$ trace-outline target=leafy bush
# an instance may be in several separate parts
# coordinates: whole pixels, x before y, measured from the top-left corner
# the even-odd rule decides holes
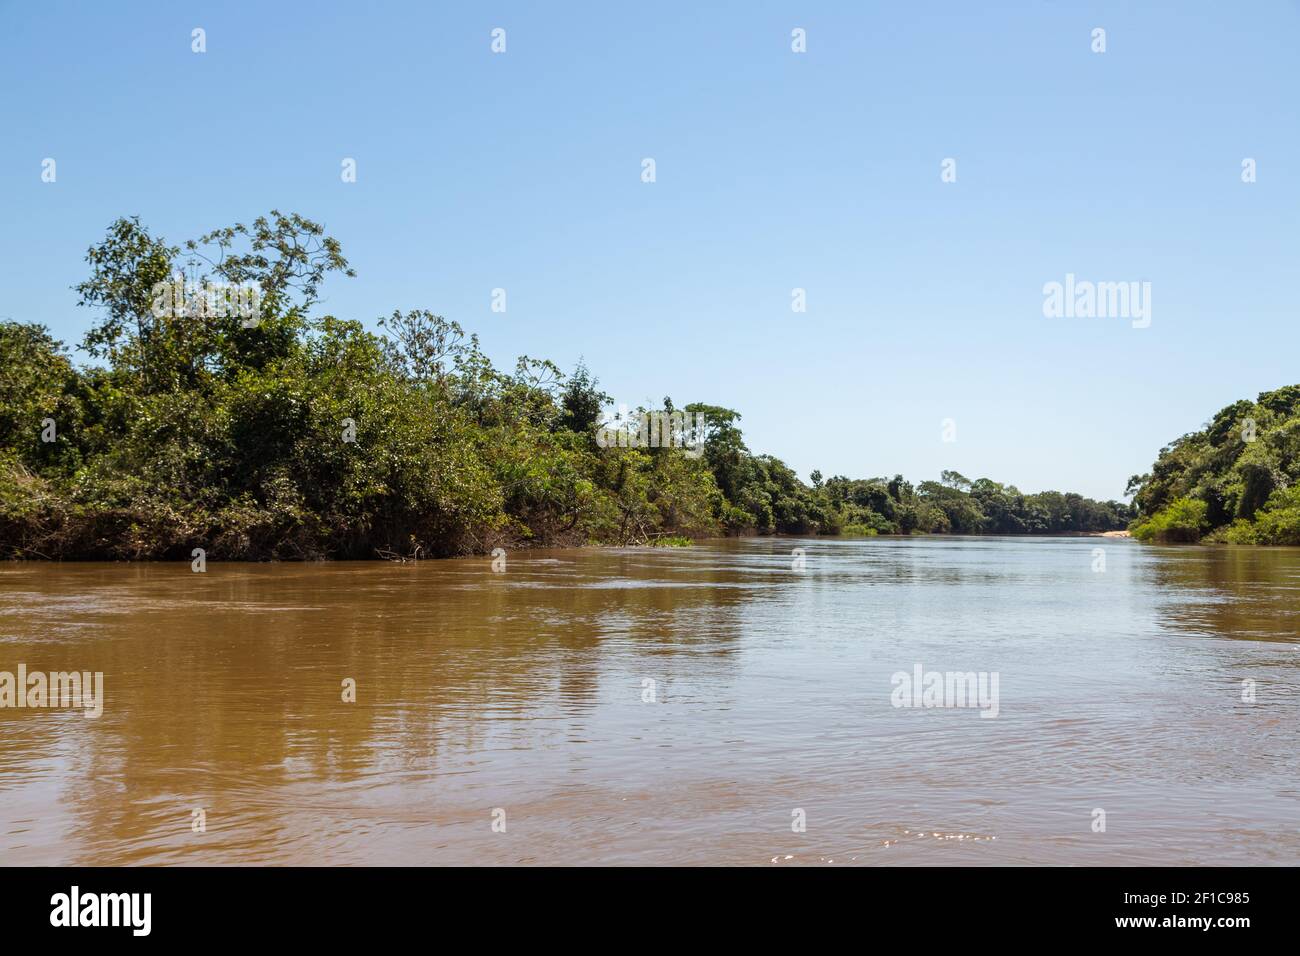
[[[1196,543],[1208,527],[1206,519],[1208,507],[1205,502],[1186,497],[1177,499],[1146,521],[1136,524],[1132,529],[1133,535],[1142,541],[1164,543]]]
[[[1271,545],[1300,545],[1300,483],[1284,489],[1277,490],[1269,498],[1263,510],[1256,514],[1254,532],[1255,543]]]
[[[879,534],[877,529],[867,524],[857,523],[844,525],[841,534],[848,536],[875,536]]]

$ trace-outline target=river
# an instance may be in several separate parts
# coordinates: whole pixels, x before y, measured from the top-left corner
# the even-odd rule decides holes
[[[725,539],[679,548],[511,552],[497,571],[490,557],[411,563],[207,564],[11,564],[0,566],[0,671],[103,673],[102,715],[73,707],[0,708],[0,864],[740,864],[745,865],[1294,864],[1300,860],[1300,549],[1162,548],[1106,538]]]

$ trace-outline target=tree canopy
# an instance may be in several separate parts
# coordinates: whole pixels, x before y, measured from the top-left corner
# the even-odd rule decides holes
[[[1300,427],[1300,384],[1261,393],[1255,401],[1240,400],[1220,410],[1201,430],[1183,436],[1161,450],[1149,473],[1131,477],[1128,487],[1140,516],[1133,533],[1144,540],[1183,542],[1204,540],[1249,544],[1300,544]]]
[[[88,252],[89,277],[74,288],[96,317],[80,346],[97,363],[78,366],[41,325],[6,321],[0,329],[0,554],[11,557],[139,559],[188,558],[195,547],[225,559],[439,556],[530,544],[631,543],[722,534],[1024,534],[1115,530],[1131,518],[1128,506],[1065,493],[1023,494],[1014,487],[944,471],[939,482],[813,476],[809,486],[781,461],[746,447],[737,410],[705,402],[649,409],[702,421],[699,456],[677,447],[605,446],[595,437],[612,401],[584,363],[568,375],[548,360],[522,356],[512,371],[497,370],[463,326],[426,309],[394,310],[376,320],[377,333],[358,321],[315,311],[328,277],[353,274],[337,240],[309,218],[276,212],[172,246],[134,218],[118,219]],[[1240,501],[1262,506],[1275,486],[1267,455],[1243,474]],[[160,291],[224,288],[253,291],[256,317],[225,309],[221,300]],[[1141,483],[1143,502],[1163,501],[1163,486]]]

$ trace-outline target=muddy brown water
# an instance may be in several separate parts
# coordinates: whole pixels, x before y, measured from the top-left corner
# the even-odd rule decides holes
[[[212,564],[200,575],[187,564],[11,564],[0,566],[0,672],[103,672],[103,714],[94,720],[75,708],[0,708],[0,864],[686,864],[814,865],[961,864],[1294,864],[1300,860],[1300,549],[1156,548],[1120,538],[909,538],[706,541],[688,549],[586,549],[511,553],[501,573],[485,558],[416,563]],[[918,671],[992,679],[965,701],[904,686]],[[344,702],[344,681],[355,681],[356,702]]]

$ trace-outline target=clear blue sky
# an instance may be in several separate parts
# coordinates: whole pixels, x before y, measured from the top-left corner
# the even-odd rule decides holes
[[[324,310],[369,322],[395,308],[430,308],[476,331],[498,366],[525,352],[571,368],[582,355],[619,402],[703,400],[740,409],[749,446],[781,457],[802,473],[936,477],[943,467],[1018,484],[1115,498],[1162,446],[1233,400],[1300,380],[1297,286],[1300,216],[1300,6],[1295,3],[790,3],[514,4],[351,3],[0,3],[0,316],[43,323],[74,344],[92,320],[68,287],[85,275],[84,251],[117,215],[135,214],[173,243],[277,207],[325,222],[359,273],[326,285]],[[1152,282],[1152,327],[1134,330],[1126,319],[1045,319],[1042,286],[1071,272],[1083,280]],[[508,289],[508,313],[489,311],[492,288]],[[808,53],[790,52],[792,28],[807,29]],[[490,53],[492,28],[507,30],[507,53]],[[358,182],[341,182],[342,158],[357,159]],[[792,288],[807,289],[808,312],[791,312]],[[957,183],[940,182],[940,162],[957,159]],[[43,158],[57,159],[57,183],[40,182]],[[207,53],[191,53],[192,28],[207,30]],[[657,183],[641,183],[642,158],[657,160]],[[1242,158],[1257,160],[1257,183],[1241,183]],[[1107,52],[1091,52],[1092,28],[1106,28]],[[957,442],[941,442],[942,419],[956,420]]]

